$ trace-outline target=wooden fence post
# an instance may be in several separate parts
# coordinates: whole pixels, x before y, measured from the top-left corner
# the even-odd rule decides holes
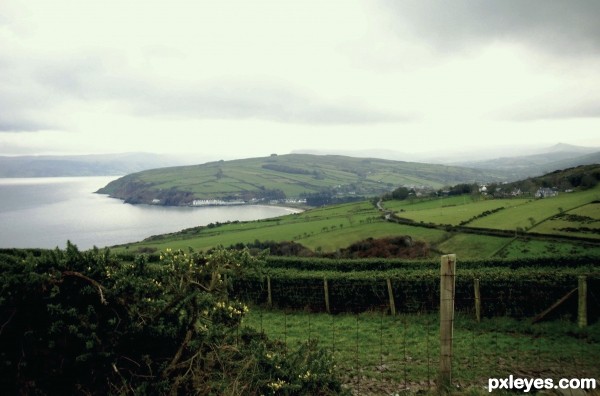
[[[578,279],[578,324],[580,328],[586,327],[588,323],[587,318],[587,280],[585,276],[579,276]]]
[[[396,312],[395,301],[390,277],[386,279],[387,285],[389,300],[389,302],[390,312],[392,316],[396,316]]]
[[[328,282],[326,278],[324,278],[324,295],[325,299],[326,311],[328,313],[330,313],[330,308],[329,293]]]
[[[270,276],[267,276],[267,281],[268,299],[268,306],[271,307],[272,307],[273,303],[272,302],[272,296],[271,281]]]
[[[475,311],[476,321],[479,323],[481,320],[481,305],[480,284],[480,280],[476,278],[475,280],[474,278],[474,285],[475,307]]]
[[[456,254],[441,256],[440,296],[440,368],[439,375],[438,390],[444,392],[450,388],[451,384],[452,360],[453,327],[454,315],[455,279],[456,263]]]

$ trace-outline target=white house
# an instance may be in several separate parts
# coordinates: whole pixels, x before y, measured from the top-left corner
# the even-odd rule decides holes
[[[558,195],[558,191],[554,189],[548,188],[539,188],[535,194],[535,198],[545,198],[554,197]]]

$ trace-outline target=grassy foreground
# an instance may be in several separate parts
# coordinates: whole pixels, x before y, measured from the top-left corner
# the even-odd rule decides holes
[[[244,320],[244,324],[266,333],[269,337],[280,340],[288,346],[293,347],[309,339],[317,339],[320,346],[332,350],[336,363],[336,367],[345,379],[345,384],[358,394],[390,394],[407,390],[434,389],[439,363],[439,322],[437,314],[391,316],[376,312],[336,315],[270,310],[254,307]],[[457,314],[454,330],[453,384],[461,388],[472,387],[481,391],[491,377],[505,378],[511,375],[530,378],[600,378],[600,367],[597,360],[600,355],[600,322],[580,331],[572,322],[556,321],[532,325],[529,321],[504,318],[487,319],[478,324],[469,315]]]

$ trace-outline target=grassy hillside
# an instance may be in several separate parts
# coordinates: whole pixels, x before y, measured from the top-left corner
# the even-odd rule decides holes
[[[595,200],[600,200],[600,192],[597,187],[593,189],[574,193],[560,193],[555,197],[543,199],[523,198],[511,198],[473,200],[472,196],[443,197],[414,203],[407,201],[390,201],[385,204],[386,209],[394,211],[398,216],[419,223],[449,224],[455,226],[464,224],[475,227],[504,230],[513,230],[520,229],[537,232],[544,229],[546,233],[555,233],[557,225],[549,226],[552,222],[562,219],[562,227],[566,227],[569,219],[577,223],[581,218],[558,216],[562,213],[571,214],[578,214],[577,210],[582,211],[593,219],[598,217],[593,209],[598,209],[598,204],[592,204]],[[483,216],[486,211],[493,212]]]
[[[260,221],[217,224],[185,230],[177,233],[153,237],[135,244],[120,246],[117,250],[142,251],[171,248],[205,250],[220,245],[248,244],[257,241],[295,241],[316,252],[333,253],[363,239],[393,237],[405,235],[428,244],[432,255],[455,253],[464,258],[515,257],[584,254],[600,255],[600,183],[591,189],[592,180],[597,180],[599,166],[587,166],[558,172],[525,181],[532,186],[542,186],[554,181],[563,186],[569,179],[580,186],[569,192],[560,191],[555,197],[537,199],[530,195],[510,198],[496,198],[492,195],[471,194],[456,196],[445,196],[384,201],[381,209],[371,201],[361,201],[312,209],[304,212]],[[516,186],[507,184],[502,187],[508,191]],[[588,176],[592,177],[584,184],[579,183]]]
[[[440,165],[373,159],[366,159],[338,156],[321,156],[304,154],[271,155],[270,157],[215,162],[199,165],[156,169],[132,174],[112,182],[98,192],[134,203],[158,203],[164,205],[186,205],[196,199],[243,200],[268,200],[323,195],[329,199],[362,196],[374,196],[394,189],[399,185],[428,186],[435,189],[459,183],[501,181],[503,177],[495,172]]]
[[[365,201],[308,210],[302,213],[272,219],[249,222],[239,222],[199,227],[172,234],[153,237],[138,243],[117,247],[118,251],[149,251],[171,248],[205,250],[220,245],[228,246],[240,243],[251,243],[256,240],[293,241],[301,244],[316,252],[334,252],[362,239],[410,235],[413,239],[427,242],[432,247],[432,255],[443,253],[457,253],[461,258],[512,257],[583,254],[600,255],[600,235],[599,204],[593,202],[600,199],[600,186],[590,190],[561,195],[557,197],[538,200],[513,199],[490,199],[482,201],[473,201],[470,196],[431,199],[422,201],[386,202],[386,210],[394,209],[400,216],[416,219],[414,223],[400,224],[388,221],[372,202]],[[523,225],[518,234],[490,235],[462,231],[460,227],[448,228],[448,224],[457,225],[485,211],[501,207],[505,208],[469,223],[465,227],[488,227],[492,230],[515,230]],[[593,229],[597,233],[580,231],[581,226]],[[530,217],[536,216],[536,223],[532,226]],[[570,226],[576,231],[564,230]]]

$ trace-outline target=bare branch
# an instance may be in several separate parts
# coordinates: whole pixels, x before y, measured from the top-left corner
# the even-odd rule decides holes
[[[93,279],[88,277],[87,276],[75,271],[64,271],[62,272],[63,276],[74,276],[87,281],[97,288],[100,296],[100,301],[103,305],[107,305],[108,303],[104,297],[103,290],[103,286],[99,283]]]
[[[16,313],[17,311],[17,309],[14,309],[7,321],[1,326],[0,331],[0,335],[1,335],[4,329],[12,319]]]

